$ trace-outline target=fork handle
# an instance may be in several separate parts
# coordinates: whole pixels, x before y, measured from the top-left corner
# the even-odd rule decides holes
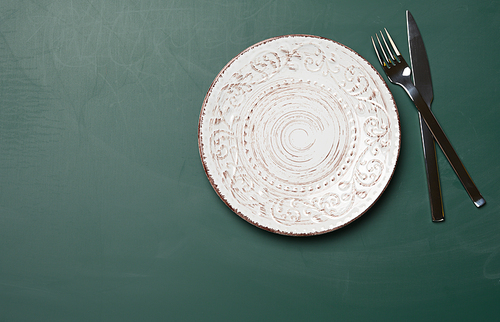
[[[407,92],[414,103],[422,118],[427,125],[433,137],[438,144],[454,170],[459,179],[477,208],[482,206],[486,203],[472,179],[467,171],[461,161],[437,120],[427,104],[423,99],[417,88],[411,83],[407,84],[402,84],[402,86]]]

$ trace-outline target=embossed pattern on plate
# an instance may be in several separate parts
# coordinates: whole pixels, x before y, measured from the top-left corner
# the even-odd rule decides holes
[[[222,200],[238,215],[252,224],[269,231],[286,235],[317,235],[337,229],[351,222],[366,212],[381,195],[391,179],[399,155],[400,133],[398,112],[391,94],[378,72],[356,52],[332,40],[306,35],[288,35],[263,41],[243,51],[224,67],[211,86],[204,101],[199,122],[199,145],[202,162],[210,182]]]

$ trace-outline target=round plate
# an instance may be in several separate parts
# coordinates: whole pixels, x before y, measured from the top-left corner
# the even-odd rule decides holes
[[[355,220],[369,209],[384,191],[393,174],[399,154],[400,140],[399,116],[392,95],[378,72],[356,52],[332,40],[306,35],[288,35],[263,41],[252,46],[241,53],[226,65],[213,82],[204,100],[199,123],[199,145],[201,158],[208,178],[221,199],[240,217],[260,228],[284,235],[315,235],[335,230]]]

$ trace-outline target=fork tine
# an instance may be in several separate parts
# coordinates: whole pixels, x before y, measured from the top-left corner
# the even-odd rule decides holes
[[[383,64],[384,67],[387,66],[385,62],[389,62],[389,64],[392,64],[391,60],[388,58],[383,47],[377,34],[376,33],[376,37],[379,45],[384,57],[385,57],[385,60]]]
[[[384,29],[391,44],[396,54],[396,56],[401,56],[400,52],[399,51],[391,37],[386,28],[384,28]]]
[[[385,44],[386,47],[388,52],[394,62],[396,60],[392,52],[392,51],[388,45],[384,36],[382,32],[380,31],[381,36],[384,44]]]
[[[377,47],[374,41],[373,37],[371,37],[372,43],[378,59],[380,64],[383,65],[385,64],[383,63],[380,55],[377,49]]]

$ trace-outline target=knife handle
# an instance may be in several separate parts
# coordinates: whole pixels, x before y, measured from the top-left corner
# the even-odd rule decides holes
[[[423,148],[429,196],[432,220],[434,222],[440,222],[444,221],[444,214],[442,198],[436,154],[435,143],[432,134],[419,112],[419,117]]]
[[[465,189],[474,203],[478,208],[482,206],[486,203],[461,161],[459,157],[430,109],[427,104],[423,99],[417,89],[411,82],[403,86],[419,111],[422,118],[428,127],[430,131],[451,165]]]

